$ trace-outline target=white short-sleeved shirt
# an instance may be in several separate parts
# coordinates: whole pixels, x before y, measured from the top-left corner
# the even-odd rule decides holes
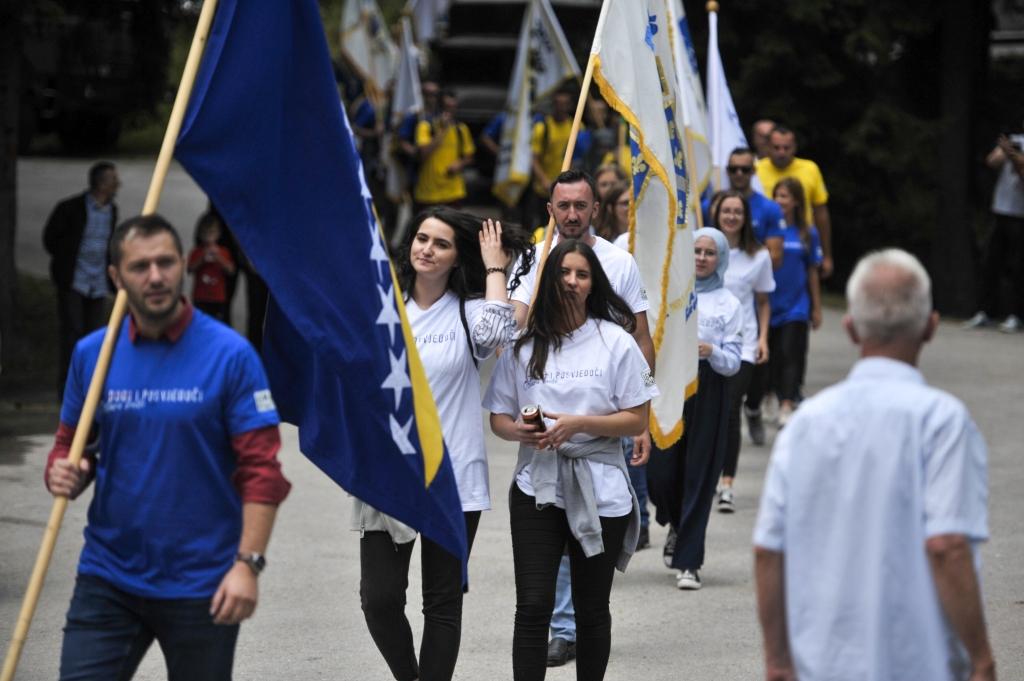
[[[886,358],[860,359],[846,380],[805,401],[775,442],[754,534],[755,545],[785,554],[785,596],[789,639],[798,678],[869,681],[913,679],[946,680],[968,678],[969,660],[945,621],[924,546],[927,538],[944,534],[964,534],[971,542],[977,564],[977,543],[988,539],[986,445],[964,405],[949,394],[928,386],[919,371],[907,364]]]
[[[635,314],[646,311],[650,308],[647,293],[643,285],[635,259],[629,252],[616,247],[610,242],[595,235],[595,242],[592,247],[608,278],[613,290],[621,297]],[[509,295],[513,301],[527,305],[531,302],[539,257],[539,253],[531,271],[521,279],[520,285]],[[558,234],[555,238],[557,244]]]
[[[585,415],[606,415],[644,404],[658,394],[650,369],[632,336],[616,324],[591,319],[565,339],[560,350],[549,352],[545,368],[545,380],[539,381],[529,377],[527,367],[532,354],[533,342],[526,343],[517,355],[510,347],[503,353],[496,366],[483,401],[484,409],[518,418],[521,407],[530,404],[539,404],[543,412]],[[610,517],[623,516],[632,510],[632,501],[625,477],[617,467],[588,460],[593,480],[599,515]],[[515,479],[519,487],[527,495],[534,496],[528,464]],[[578,443],[594,440],[597,436],[580,432],[569,440]],[[563,508],[560,479],[556,492],[556,506]]]
[[[708,359],[712,369],[717,373],[726,376],[731,376],[737,373],[740,367],[743,317],[738,299],[725,286],[706,292],[697,292],[698,341],[712,345],[712,354]]]
[[[416,344],[438,409],[443,435],[453,466],[463,511],[490,510],[488,475],[483,428],[479,410],[480,398],[480,375],[471,356],[466,334],[460,317],[458,296],[449,291],[424,311],[411,298],[407,305],[407,313]],[[464,303],[468,329],[476,329],[482,320],[484,307],[502,304],[475,298]],[[474,351],[478,359],[486,359],[494,350],[474,344]],[[514,326],[509,309],[509,324]]]
[[[741,358],[743,362],[754,363],[756,359],[757,342],[759,330],[755,302],[755,293],[769,293],[775,290],[775,282],[773,276],[770,255],[767,249],[761,248],[752,257],[744,249],[732,248],[730,252],[728,267],[726,271],[724,286],[739,300],[742,317],[742,341]]]

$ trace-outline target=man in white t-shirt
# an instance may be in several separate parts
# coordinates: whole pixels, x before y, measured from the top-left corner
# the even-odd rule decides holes
[[[843,322],[861,357],[845,380],[804,402],[776,440],[754,533],[756,586],[768,679],[819,679],[869,681],[995,679],[994,663],[986,632],[978,573],[978,545],[987,539],[987,446],[964,405],[951,395],[927,385],[916,367],[921,348],[935,333],[939,316],[932,311],[930,279],[921,264],[906,252],[894,249],[868,255],[858,264],[847,285],[849,311]]]
[[[547,209],[550,216],[554,218],[556,231],[552,247],[562,238],[578,239],[591,247],[601,264],[613,289],[628,305],[636,316],[636,328],[632,335],[653,373],[655,368],[655,352],[646,313],[649,308],[649,302],[634,258],[630,253],[595,235],[590,223],[598,211],[597,191],[593,180],[586,172],[570,170],[560,174],[553,182]],[[568,561],[563,558],[556,597],[556,605],[552,620],[552,639],[549,645],[548,666],[559,666],[574,657],[575,631],[568,577]],[[519,327],[525,326],[535,286],[539,262],[535,262],[534,267],[511,294]],[[633,465],[643,465],[649,456],[651,447],[650,433],[646,433],[634,439],[634,452]]]
[[[552,247],[562,238],[580,239],[594,250],[614,290],[630,307],[636,316],[636,329],[633,336],[653,372],[655,361],[655,354],[646,313],[649,308],[647,294],[640,277],[639,270],[632,255],[595,234],[590,224],[598,210],[599,204],[593,179],[586,172],[571,170],[560,174],[554,181],[547,209],[555,221],[556,232]],[[539,261],[511,294],[518,325],[524,328],[534,290]]]

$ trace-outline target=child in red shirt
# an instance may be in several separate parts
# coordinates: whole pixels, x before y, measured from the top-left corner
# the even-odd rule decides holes
[[[197,246],[192,249],[188,258],[188,271],[193,277],[193,292],[192,297],[195,307],[226,323],[228,313],[227,278],[235,272],[236,267],[229,251],[216,243],[222,235],[222,227],[218,216],[211,212],[204,215],[197,228]]]

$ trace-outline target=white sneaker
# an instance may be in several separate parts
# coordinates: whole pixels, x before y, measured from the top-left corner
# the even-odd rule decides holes
[[[777,419],[777,425],[780,430],[786,426],[794,413],[794,409],[787,405],[780,406]]]
[[[961,328],[966,329],[982,328],[990,325],[990,319],[984,311],[979,311],[972,317],[961,324]]]
[[[723,487],[718,494],[718,501],[717,508],[720,513],[734,513],[734,500],[733,489],[730,487]]]
[[[677,575],[677,580],[676,584],[678,589],[683,590],[699,590],[702,586],[698,570],[682,570]]]
[[[776,420],[778,415],[779,403],[775,394],[771,393],[763,397],[761,408],[763,421],[769,423],[774,423]]]
[[[1024,325],[1016,315],[1010,314],[999,326],[999,330],[1005,333],[1015,333],[1020,331]]]

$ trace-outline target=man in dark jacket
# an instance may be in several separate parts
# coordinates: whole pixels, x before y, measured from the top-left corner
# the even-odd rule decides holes
[[[89,190],[60,201],[50,215],[44,230],[44,246],[51,256],[51,278],[56,286],[60,341],[60,349],[58,395],[62,395],[73,348],[80,338],[103,325],[106,298],[111,289],[107,275],[109,238],[117,221],[117,207],[113,200],[120,184],[115,164],[101,160],[89,169]]]

